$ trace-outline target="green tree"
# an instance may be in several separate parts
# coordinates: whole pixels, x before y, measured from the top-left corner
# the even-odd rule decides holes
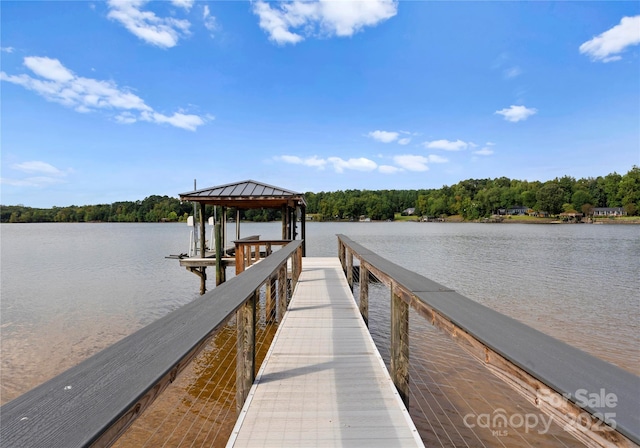
[[[564,203],[564,191],[556,181],[549,181],[544,184],[536,194],[538,211],[544,211],[552,215],[556,215],[562,212],[562,206]]]
[[[580,210],[584,204],[589,204],[593,203],[593,199],[588,191],[580,189],[575,191],[572,196],[572,200],[571,202],[575,210]]]

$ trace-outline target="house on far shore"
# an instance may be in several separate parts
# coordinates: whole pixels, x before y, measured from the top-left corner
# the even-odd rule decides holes
[[[528,207],[522,206],[514,206],[512,207],[507,209],[507,214],[510,215],[524,215],[528,212]]]
[[[593,216],[623,216],[627,214],[623,207],[597,207],[593,209]]]
[[[560,213],[559,217],[565,221],[572,222],[579,222],[582,220],[583,214],[575,211],[570,211],[572,212],[566,212]]]

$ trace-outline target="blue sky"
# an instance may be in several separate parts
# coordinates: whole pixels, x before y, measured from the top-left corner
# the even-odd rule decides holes
[[[616,171],[622,174],[640,163],[640,6],[639,2],[525,2],[391,1],[385,0],[284,2],[149,1],[1,1],[1,204],[40,207],[93,204],[142,199],[153,194],[173,196],[192,189],[195,178],[199,188],[250,179],[298,191],[439,188],[465,179],[501,177],[544,181],[559,176],[594,177]]]

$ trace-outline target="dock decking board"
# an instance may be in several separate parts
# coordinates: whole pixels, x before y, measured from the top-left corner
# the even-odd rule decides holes
[[[423,445],[405,406],[399,396],[359,312],[345,278],[338,258],[304,258],[302,273],[285,317],[277,332],[272,345],[246,401],[227,447],[277,447],[338,446],[349,447],[418,447]]]

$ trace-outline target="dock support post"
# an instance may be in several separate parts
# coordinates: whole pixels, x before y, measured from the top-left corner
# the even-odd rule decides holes
[[[281,208],[282,226],[282,238],[283,240],[287,239],[287,208],[284,204]]]
[[[368,328],[368,309],[369,307],[368,302],[369,276],[369,272],[365,265],[361,261],[360,266],[359,287],[359,309],[365,323]]]
[[[239,414],[247,397],[255,379],[255,334],[256,312],[256,306],[258,290],[240,308],[236,313],[237,331],[237,352],[236,375],[236,402],[238,413]]]
[[[403,401],[408,408],[409,404],[409,305],[404,300],[392,283],[391,290],[391,345],[390,349],[391,353],[391,375],[394,383]]]
[[[278,322],[282,322],[285,313],[287,308],[287,272],[286,274],[287,267],[285,263],[278,272],[278,306],[277,304],[278,312]]]

